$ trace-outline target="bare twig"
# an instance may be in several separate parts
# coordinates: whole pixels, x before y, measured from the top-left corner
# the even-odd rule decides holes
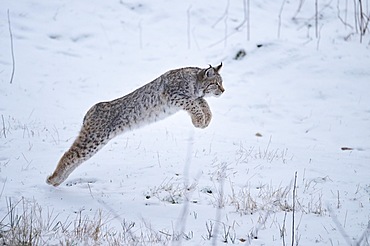
[[[206,224],[207,234],[205,238],[205,239],[210,240],[213,236],[213,225],[214,225],[212,221],[209,221],[209,225],[207,221],[206,220]]]
[[[142,20],[140,20],[138,25],[139,33],[139,45],[140,49],[143,49],[143,31],[142,24]]]
[[[360,43],[362,43],[363,37],[365,35],[367,28],[368,30],[368,25],[370,20],[369,16],[365,14],[363,5],[362,0],[358,0],[359,11],[358,15],[359,19],[359,23],[360,35]]]
[[[271,145],[272,136],[270,136],[269,141],[264,153],[263,159],[265,159],[266,158],[269,151],[270,143]]]
[[[6,137],[6,132],[5,123],[3,115],[2,116],[3,130],[3,134],[5,139]]]
[[[223,14],[212,26],[212,28],[216,28],[214,27],[225,18],[227,18],[227,16],[228,14],[230,1],[228,0],[226,5],[225,10]]]
[[[317,39],[318,37],[318,0],[315,0],[315,35]]]
[[[286,223],[287,211],[285,211],[283,222],[283,224],[281,228],[280,229],[280,237],[281,237],[283,242],[282,245],[285,246],[286,246],[285,238],[286,228]]]
[[[340,201],[340,194],[338,189],[337,192],[337,208],[338,210],[341,206]]]
[[[192,6],[188,6],[190,7],[187,10],[187,31],[188,45],[188,49],[192,48],[191,47],[190,29],[191,24],[190,21],[190,15],[191,17],[190,13],[191,9]]]
[[[92,193],[91,188],[89,182],[87,183],[89,190],[90,194],[93,200],[94,199],[95,199]]]
[[[300,12],[304,2],[304,0],[300,0],[298,7],[295,14],[294,15],[292,19],[294,19],[292,20],[296,19],[297,16]]]
[[[345,28],[347,27],[351,27],[349,28],[353,29],[353,25],[352,27],[348,22],[347,24],[347,0],[346,1],[346,8],[344,20],[343,19],[341,16],[339,4],[339,0],[337,2],[337,16],[342,23],[344,24]]]
[[[363,9],[362,2],[361,0],[357,0],[359,1],[359,11],[360,11],[359,15],[360,21],[359,19],[360,23],[359,25],[360,29],[360,43],[362,43],[362,39],[365,32],[364,27],[365,23],[364,22],[364,18]]]
[[[247,39],[249,42],[250,38],[250,0],[243,0],[243,8],[244,16],[243,21],[234,29],[239,30],[247,21]]]
[[[247,0],[247,7],[248,5],[247,10],[248,17],[247,28],[247,39],[249,42],[250,38],[250,0]]]
[[[320,43],[321,37],[321,30],[323,27],[323,25],[321,25],[319,31],[318,30],[317,42],[316,49],[319,50]]]
[[[0,195],[0,200],[2,196],[4,191],[5,186],[7,181],[7,176],[4,181],[2,189]]]
[[[354,15],[355,27],[356,33],[358,33],[358,29],[357,18],[357,13],[358,15],[357,10],[356,0],[352,1],[354,2]]]
[[[258,236],[258,234],[263,225],[265,225],[266,222],[271,212],[272,211],[268,211],[264,214],[266,215],[262,218],[261,214],[260,217],[257,222],[257,224],[254,228],[250,235],[252,235],[252,238],[257,238]],[[284,228],[285,226],[285,218],[284,220]]]
[[[282,13],[286,0],[283,0],[281,6],[278,17],[279,22],[278,20],[278,38],[280,38],[281,21],[281,17]]]
[[[225,36],[224,43],[224,47],[228,46],[227,45],[228,29],[228,16],[226,16],[224,20],[225,27],[224,32],[224,38]]]
[[[347,22],[347,18],[348,8],[348,0],[346,0],[345,3],[345,18],[344,16],[345,20],[344,18],[345,22]]]
[[[294,236],[295,230],[295,208],[296,194],[296,190],[297,176],[297,172],[296,170],[295,174],[293,190],[293,198],[292,215],[292,241],[291,245],[294,246],[294,240],[295,234]]]
[[[12,63],[12,71],[10,80],[10,84],[12,84],[14,76],[15,70],[15,60],[14,53],[13,36],[11,26],[9,10],[8,8],[7,15],[8,21],[8,25],[10,37],[11,47]]]
[[[318,9],[318,4],[317,6],[317,10],[315,10],[315,12],[310,18],[306,19],[306,22],[302,25],[299,27],[298,26],[298,30],[299,30],[304,27],[307,27],[307,23],[310,23],[311,21],[315,21],[316,16],[318,19],[320,15],[327,9],[333,8],[332,7],[332,1],[334,0],[330,0],[330,1],[326,3],[326,4],[321,7],[321,9]],[[317,1],[319,0],[314,0]]]
[[[243,0],[243,8],[244,16],[243,21],[234,29],[238,30],[246,23],[248,18],[247,11],[247,5],[246,0]]]

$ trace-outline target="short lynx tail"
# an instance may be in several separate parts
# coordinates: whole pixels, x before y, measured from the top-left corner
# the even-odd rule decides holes
[[[64,153],[52,175],[48,176],[46,183],[55,186],[59,186],[62,182],[66,180],[69,175],[82,163],[87,160],[100,150],[109,140],[108,136],[102,136],[98,139],[92,139],[89,137],[91,134],[85,125],[81,130],[79,135],[72,145],[68,151]]]

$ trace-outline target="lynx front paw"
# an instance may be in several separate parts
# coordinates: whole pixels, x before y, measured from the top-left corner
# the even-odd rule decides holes
[[[212,117],[212,115],[210,111],[206,112],[204,112],[205,116],[204,123],[205,127],[204,128],[208,126],[210,124]]]
[[[192,117],[192,121],[193,125],[197,128],[201,128],[203,129],[205,128],[209,125],[210,121],[209,119],[208,123],[205,117]]]
[[[212,115],[210,111],[203,111],[203,114],[201,115],[199,114],[195,116],[193,114],[192,118],[192,122],[195,127],[204,129],[205,128],[210,124],[212,117]]]

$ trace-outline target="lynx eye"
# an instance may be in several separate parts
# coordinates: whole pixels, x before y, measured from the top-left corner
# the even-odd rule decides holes
[[[219,90],[223,93],[225,90],[220,82],[216,82]]]

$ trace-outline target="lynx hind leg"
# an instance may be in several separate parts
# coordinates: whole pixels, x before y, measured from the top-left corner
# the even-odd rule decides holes
[[[100,134],[95,131],[88,126],[88,124],[84,124],[77,138],[72,145],[68,151],[64,153],[52,175],[49,176],[46,181],[49,185],[58,186],[67,179],[67,178],[78,166],[91,157],[97,152],[109,141],[109,137],[105,134]]]
[[[192,122],[195,127],[200,128],[206,128],[209,124],[211,120],[212,116],[212,114],[209,107],[207,102],[204,99],[200,98],[187,105],[189,106],[184,110],[188,111],[191,116]]]

